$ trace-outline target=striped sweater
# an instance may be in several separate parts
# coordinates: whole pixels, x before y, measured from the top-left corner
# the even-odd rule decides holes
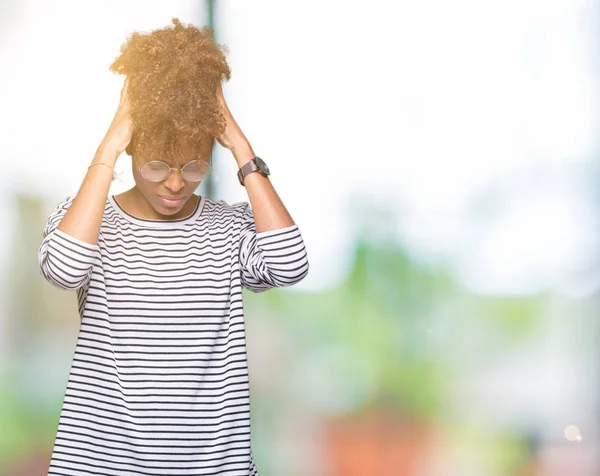
[[[93,246],[56,229],[72,201],[72,196],[61,202],[48,218],[38,256],[43,277],[61,289],[76,290],[81,321],[48,474],[69,476],[200,475],[257,475],[251,449],[249,384],[241,287],[257,292],[299,282],[308,272],[307,254],[298,225],[257,233],[252,210],[247,202],[232,204],[201,197],[195,211],[187,218],[171,221],[144,220],[128,215],[110,195],[107,199],[98,242]]]

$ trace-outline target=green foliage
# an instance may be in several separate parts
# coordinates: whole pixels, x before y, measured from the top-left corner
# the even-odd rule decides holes
[[[279,289],[245,299],[248,309],[265,304],[283,318],[303,350],[323,356],[323,365],[328,369],[334,391],[355,396],[350,411],[361,412],[374,407],[384,407],[393,412],[426,418],[433,416],[443,399],[445,383],[443,374],[437,365],[434,349],[427,345],[435,299],[453,292],[454,283],[444,270],[429,270],[412,262],[406,253],[396,245],[381,246],[361,240],[356,245],[354,265],[347,280],[338,287],[324,292],[298,296]]]
[[[40,408],[29,404],[17,394],[18,384],[15,378],[11,378],[10,374],[4,374],[2,378],[2,382],[0,394],[0,436],[0,466],[4,468],[30,455],[31,449],[37,447],[46,448],[51,447],[58,422],[58,416],[60,409],[61,401],[56,401],[53,406]]]
[[[450,270],[440,266],[433,267],[413,260],[409,252],[396,243],[375,243],[361,237],[356,243],[353,266],[345,282],[336,288],[318,293],[298,294],[276,289],[260,295],[247,294],[244,299],[249,310],[266,306],[282,320],[304,354],[317,356],[331,382],[330,390],[344,403],[340,411],[360,413],[373,408],[385,408],[388,412],[424,419],[436,418],[450,395],[452,378],[445,360],[454,347],[487,344],[483,342],[465,343],[460,330],[460,321],[486,327],[483,335],[504,336],[506,341],[513,342],[534,330],[540,313],[539,302],[530,298],[479,297],[470,295],[462,289]]]
[[[508,341],[517,339],[534,331],[539,324],[539,317],[543,315],[543,311],[545,304],[545,299],[543,296],[537,297],[526,297],[517,296],[513,297],[497,297],[473,298],[474,305],[476,306],[478,314],[484,316],[497,330],[498,334],[505,336]]]

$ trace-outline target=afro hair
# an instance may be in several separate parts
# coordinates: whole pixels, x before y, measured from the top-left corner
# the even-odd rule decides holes
[[[221,81],[229,80],[231,72],[225,57],[227,49],[215,42],[213,30],[208,27],[197,27],[183,24],[176,18],[172,18],[172,25],[146,33],[133,32],[121,47],[121,55],[109,66],[112,72],[125,75],[128,79],[128,94],[133,124],[133,136],[126,153],[143,161],[170,159],[179,162],[179,156],[184,145],[192,150],[201,150],[224,130],[225,123],[216,94]]]

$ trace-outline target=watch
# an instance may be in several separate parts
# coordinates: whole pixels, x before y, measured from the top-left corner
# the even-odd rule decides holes
[[[266,177],[270,175],[270,171],[266,163],[259,157],[255,156],[255,157],[245,164],[238,170],[237,174],[239,182],[243,187],[245,177],[253,172],[257,172]]]

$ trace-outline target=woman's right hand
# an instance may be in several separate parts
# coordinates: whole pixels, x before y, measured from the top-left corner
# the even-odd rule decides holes
[[[120,102],[118,108],[106,134],[102,142],[103,147],[108,147],[114,151],[119,155],[126,149],[132,138],[133,126],[131,115],[131,107],[127,92],[128,84],[128,78],[126,78],[120,96]]]

